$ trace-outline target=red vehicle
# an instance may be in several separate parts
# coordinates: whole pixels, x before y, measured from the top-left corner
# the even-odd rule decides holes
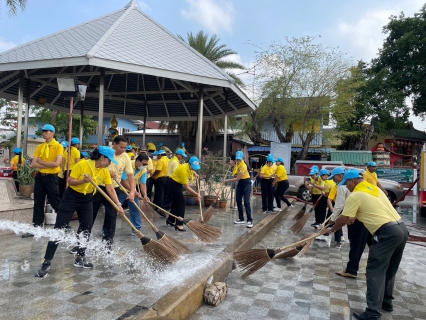
[[[13,172],[11,168],[9,167],[3,167],[1,168],[0,169],[0,178],[11,178],[12,180],[13,176]]]

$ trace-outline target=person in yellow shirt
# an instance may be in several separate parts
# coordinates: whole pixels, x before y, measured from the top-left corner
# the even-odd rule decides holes
[[[173,158],[169,160],[168,166],[167,181],[171,177],[174,172],[178,167],[181,163],[182,160],[188,156],[185,153],[182,149],[178,149],[180,150],[177,150],[176,154]],[[170,210],[171,206],[171,197],[167,187],[165,188],[164,205],[164,209],[166,210]],[[168,182],[166,182],[166,186],[168,186]]]
[[[189,182],[194,180],[195,171],[200,169],[199,159],[194,156],[189,159],[189,163],[182,164],[176,169],[168,181],[168,188],[171,198],[171,213],[177,216],[184,218],[185,216],[186,201],[182,191],[183,186],[189,193],[198,198],[199,201],[201,201],[201,196],[189,186]],[[186,231],[183,227],[183,222],[180,221],[171,216],[169,216],[165,223],[168,225],[174,226],[177,231]]]
[[[71,139],[70,156],[68,157],[68,144],[67,142],[67,147],[64,147],[64,153],[62,161],[62,169],[64,181],[67,181],[67,179],[71,172],[75,164],[79,162],[81,158],[81,155],[79,150],[78,150],[80,143],[80,139],[75,137]],[[61,199],[64,192],[66,187],[66,182],[64,185],[64,189],[59,191]],[[69,158],[69,166],[68,164],[68,160]]]
[[[275,173],[273,166],[275,163],[274,157],[268,156],[266,160],[266,164],[261,168],[259,175],[261,179],[261,186],[262,204],[262,208],[263,214],[273,213],[273,188],[272,184],[273,180],[273,177]]]
[[[147,147],[148,152],[154,153],[153,152],[157,151],[157,149],[155,145],[151,139],[147,144],[146,149]]]
[[[20,170],[19,166],[21,166],[25,164],[25,159],[26,158],[22,157],[22,149],[20,148],[15,148],[14,147],[13,152],[15,155],[11,160],[10,162],[13,173],[13,178],[15,183],[16,191],[19,192],[19,182],[17,181],[18,175],[18,171]]]
[[[253,228],[253,221],[251,213],[251,207],[250,200],[252,188],[252,185],[249,172],[247,166],[244,161],[244,153],[241,151],[237,151],[235,158],[236,164],[234,168],[233,175],[236,178],[229,179],[225,179],[222,183],[233,182],[238,182],[236,190],[236,199],[238,210],[239,216],[238,220],[234,221],[234,224],[245,224],[244,216],[243,211],[243,198],[244,200],[244,207],[246,212],[247,220],[247,228]]]
[[[132,146],[128,145],[126,148],[126,152],[131,160],[134,160],[135,154],[134,155]]]
[[[166,150],[159,150],[159,159],[154,173],[151,177],[154,181],[155,192],[154,197],[154,203],[160,207],[164,209],[164,200],[166,191],[167,183],[167,176],[169,160],[166,155]],[[162,216],[166,216],[163,212],[159,210],[156,211]]]
[[[180,142],[180,144],[176,147],[175,152],[176,153],[179,149],[180,151],[180,149],[184,151],[187,156],[189,155],[185,147],[185,143],[184,142]]]
[[[44,222],[44,210],[46,195],[50,204],[55,211],[58,211],[60,201],[59,194],[59,181],[58,174],[60,171],[60,165],[62,161],[63,151],[63,146],[54,139],[55,129],[53,125],[49,124],[45,124],[42,128],[42,135],[45,140],[45,143],[39,145],[36,149],[30,167],[38,169],[38,173],[35,178],[34,195],[33,223],[34,227],[41,227]],[[24,238],[34,236],[30,233],[26,233],[21,236]]]
[[[147,190],[147,194],[150,199],[151,201],[152,199],[152,192],[155,180],[151,176],[155,173],[157,164],[158,162],[158,156],[159,152],[157,151],[155,151],[152,155],[151,163],[148,163],[148,170],[149,178],[147,184],[148,189]]]
[[[350,169],[344,174],[344,180],[340,183],[345,186],[352,192],[346,201],[344,210],[331,229],[324,229],[322,233],[332,233],[340,229],[348,222],[350,218],[355,218],[364,224],[367,229],[373,236],[369,251],[366,272],[367,294],[367,307],[364,312],[354,312],[352,316],[356,319],[381,319],[381,309],[391,312],[393,311],[393,292],[396,276],[406,243],[408,239],[408,231],[400,216],[392,205],[388,200],[386,194],[379,188],[365,181],[358,170]]]
[[[316,227],[324,222],[327,208],[327,198],[323,196],[324,187],[325,181],[321,178],[321,174],[317,167],[313,167],[310,172],[310,176],[309,181],[305,180],[305,186],[312,194],[312,203],[317,204],[315,208],[315,222],[310,226]]]
[[[75,165],[68,179],[69,188],[67,188],[58,209],[56,222],[54,228],[57,229],[65,229],[69,223],[75,211],[77,211],[79,222],[78,232],[80,239],[83,237],[87,240],[89,239],[93,223],[93,194],[97,192],[91,183],[92,181],[99,185],[104,184],[107,192],[111,198],[120,208],[119,214],[124,216],[124,212],[120,205],[119,200],[113,187],[110,174],[107,168],[111,162],[118,163],[114,158],[115,151],[111,147],[101,146],[99,149],[94,151],[90,160],[80,162]],[[58,245],[58,241],[49,241],[46,250],[43,263],[41,268],[35,276],[44,278],[47,275],[49,270]],[[75,268],[80,268],[89,269],[93,268],[93,264],[88,262],[85,258],[85,246],[79,246],[74,264]]]
[[[84,160],[88,160],[89,159],[89,155],[88,152],[84,151],[82,152],[81,153],[81,159],[80,161]]]
[[[388,195],[387,191],[384,189],[382,185],[381,185],[376,172],[377,164],[373,161],[372,161],[367,164],[367,169],[364,173],[363,176],[364,180],[365,180],[371,184],[378,187],[387,195]]]
[[[276,187],[275,193],[274,194],[277,206],[277,208],[273,211],[281,211],[281,199],[287,206],[287,211],[291,211],[294,207],[287,199],[284,195],[289,186],[288,178],[286,170],[284,166],[284,161],[282,157],[277,157],[276,162],[277,168],[275,172],[275,177],[273,183]]]

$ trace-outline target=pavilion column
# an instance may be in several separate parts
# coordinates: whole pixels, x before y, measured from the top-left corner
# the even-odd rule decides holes
[[[203,96],[203,86],[201,83],[199,86],[199,104],[198,121],[197,140],[197,144],[196,153],[200,160],[201,159],[202,149],[202,145],[203,117],[203,103],[204,105]]]
[[[144,118],[143,122],[144,122],[143,134],[143,138],[142,145],[145,146],[146,146],[146,118],[148,105],[147,107],[147,102],[145,99],[144,106]]]
[[[19,82],[18,101],[18,105],[17,126],[17,137],[16,141],[17,143],[17,147],[21,148],[21,142],[22,122],[22,111],[23,107],[24,91],[24,70],[21,70],[20,73]]]
[[[102,68],[100,71],[100,75],[99,96],[99,101],[98,128],[98,147],[103,145],[103,131],[104,111],[104,95],[105,75],[105,70]]]
[[[223,156],[224,160],[226,160],[227,154],[228,133],[227,131],[228,125],[228,118],[227,114],[228,104],[228,90],[224,88],[225,100],[225,104],[224,109],[225,113],[224,122],[224,141],[223,152]]]
[[[26,82],[27,82],[26,95],[26,110],[24,119],[24,136],[23,151],[22,155],[24,156],[27,155],[27,151],[28,133],[29,116],[30,110],[30,99],[31,95],[30,88],[31,90],[30,84],[31,86],[31,80],[28,78]]]
[[[80,151],[82,150],[83,140],[83,135],[84,117],[84,111],[85,103],[84,101],[80,101],[80,126],[79,131],[80,147]]]

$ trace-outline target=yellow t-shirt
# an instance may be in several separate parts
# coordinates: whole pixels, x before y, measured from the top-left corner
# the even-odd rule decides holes
[[[284,181],[289,179],[288,178],[286,170],[284,165],[280,165],[278,166],[277,167],[276,172],[275,172],[278,177],[277,183],[278,182]]]
[[[117,179],[117,181],[120,181],[124,171],[128,174],[133,174],[133,170],[131,161],[128,155],[125,152],[118,156],[116,155],[115,154],[114,158],[118,163],[118,165],[115,164],[111,162],[109,166],[108,165],[108,170],[115,172]],[[118,185],[114,180],[112,183],[115,189],[116,187],[117,189]]]
[[[159,150],[164,150],[167,152],[165,153],[171,154],[172,152],[168,147],[164,146],[163,146],[159,148],[161,149]]]
[[[81,157],[80,151],[76,148],[72,146],[71,148],[70,163],[70,170],[72,170],[76,163],[76,159],[80,159]],[[67,147],[64,151],[63,157],[64,161],[64,169],[65,171],[68,170],[68,151]]]
[[[324,186],[325,182],[319,176],[316,180],[311,178],[310,177],[311,183],[311,184],[315,184],[320,186]],[[312,190],[312,194],[317,195],[318,195],[322,194],[322,190],[319,189],[314,187]]]
[[[95,168],[95,160],[87,160],[85,161],[81,161],[76,164],[71,172],[70,177],[79,180],[84,180],[84,175],[86,174],[90,175],[95,183],[99,185],[112,185],[112,180],[108,168]],[[87,194],[93,193],[96,190],[91,183],[86,183],[81,185],[75,186],[70,185],[69,187],[76,191],[80,193]]]
[[[374,235],[374,234],[383,224],[400,220],[401,218],[388,199],[384,192],[377,187],[364,181],[357,185],[351,195],[347,198],[342,215],[350,217],[354,217],[363,223],[370,233]],[[369,189],[378,191],[378,197],[375,196],[366,192],[364,188],[371,188]]]
[[[157,150],[155,144],[151,143],[153,142],[148,142],[147,145],[147,149],[148,151],[152,150],[155,151]]]
[[[175,170],[171,176],[171,180],[172,179],[176,182],[181,184],[184,185],[188,184],[189,180],[194,178],[193,173],[188,163],[184,163],[186,164],[181,165]]]
[[[63,146],[54,139],[49,143],[45,143],[38,145],[34,153],[34,157],[40,158],[42,160],[47,162],[51,162],[55,161],[58,156],[63,156],[64,150]],[[60,171],[60,164],[56,167],[39,169],[40,174],[41,173],[53,174],[61,172]]]
[[[369,183],[375,185],[373,186],[377,186],[378,178],[377,173],[375,172],[372,173],[368,170],[366,170],[363,175],[364,180],[365,180]]]
[[[250,174],[249,174],[247,166],[244,161],[243,159],[238,166],[237,164],[236,167],[234,171],[238,175],[240,172],[242,175],[241,179],[248,179],[250,178]]]
[[[179,159],[175,156],[171,159],[170,160],[168,166],[168,171],[167,176],[170,177],[171,177],[174,172],[180,164],[180,163]]]
[[[335,184],[333,180],[325,180],[324,183],[324,193],[329,194],[331,190],[334,186]]]
[[[179,146],[175,149],[175,153],[180,149],[182,149],[186,154],[186,148],[181,148],[183,147]]]
[[[18,171],[19,155],[17,155],[13,157],[10,161],[10,162],[12,166],[12,171]],[[24,165],[25,163],[25,159],[22,155],[21,157],[21,165]]]
[[[272,165],[270,168],[266,163],[262,168],[260,173],[264,175],[263,179],[270,179],[273,174],[274,176],[275,170]]]
[[[338,185],[333,182],[334,184],[330,189],[328,197],[330,199],[333,201],[335,201],[337,197],[338,187]]]
[[[150,169],[153,174],[154,170],[154,166],[153,161],[149,156],[148,159],[149,157],[148,161],[147,170],[149,173]],[[148,179],[151,175],[150,172],[149,174],[148,172]]]
[[[169,159],[165,156],[163,156],[158,160],[157,165],[155,171],[160,170],[160,173],[154,178],[156,179],[167,176],[168,170],[168,165]]]
[[[127,153],[130,159],[133,160],[131,159],[135,157],[133,156],[135,156],[133,152],[129,152]]]

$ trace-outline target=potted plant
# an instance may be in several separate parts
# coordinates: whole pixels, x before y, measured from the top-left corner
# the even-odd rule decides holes
[[[19,184],[20,196],[30,197],[33,192],[34,192],[35,176],[37,170],[31,167],[25,163],[24,165],[19,165],[18,168],[17,179],[16,179]]]
[[[221,151],[214,153],[208,150],[208,148],[204,148],[203,150],[206,154],[200,160],[201,169],[200,170],[200,175],[204,180],[205,191],[204,200],[204,204],[207,208],[213,203],[216,197],[216,192],[218,188],[224,177],[224,174],[226,170],[226,164],[223,160],[223,158],[219,155],[223,152]]]
[[[219,207],[223,209],[224,207],[225,209],[229,198],[230,192],[230,190],[228,189],[224,189],[224,187],[221,191],[221,193],[219,199]]]

